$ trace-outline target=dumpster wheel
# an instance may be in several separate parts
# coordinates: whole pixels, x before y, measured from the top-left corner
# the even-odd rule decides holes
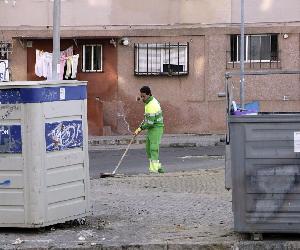
[[[251,240],[256,241],[262,241],[263,239],[263,234],[261,233],[251,233]]]

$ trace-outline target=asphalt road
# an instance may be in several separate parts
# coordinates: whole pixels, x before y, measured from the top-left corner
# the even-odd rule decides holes
[[[224,162],[225,146],[215,146],[213,147],[199,147],[177,148],[161,148],[160,155],[160,159],[167,172],[171,172],[188,171],[202,169],[208,169],[224,167]],[[125,150],[109,150],[93,152],[89,152],[90,168],[90,178],[99,178],[100,173],[111,173],[117,165],[121,157]],[[148,171],[148,162],[145,151],[144,149],[130,149],[125,157],[118,170],[117,173],[129,175],[147,173]]]

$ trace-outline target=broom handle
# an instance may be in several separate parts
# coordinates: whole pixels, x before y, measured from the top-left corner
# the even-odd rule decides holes
[[[124,153],[121,158],[116,167],[112,173],[112,174],[116,174],[115,173],[119,167],[122,162],[124,157],[125,157],[126,154],[129,149],[130,146],[133,142],[136,136],[134,136],[131,140],[126,149]]]

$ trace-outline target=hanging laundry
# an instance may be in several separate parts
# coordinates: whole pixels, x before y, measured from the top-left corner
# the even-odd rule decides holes
[[[44,52],[43,69],[43,76],[48,79],[52,79],[52,53],[46,52]]]
[[[64,79],[64,72],[66,66],[66,69],[65,78],[68,79],[72,78],[72,79],[76,78],[78,62],[79,54],[73,56],[73,45],[65,50],[60,52],[60,62],[59,60],[60,66],[59,79],[62,80]],[[37,49],[36,53],[35,74],[40,77],[44,77],[48,79],[52,79],[52,53],[42,51]]]
[[[73,46],[72,46],[67,49],[61,52],[64,53],[66,57],[71,56],[73,56]]]
[[[76,78],[77,70],[79,55],[80,54],[75,54],[77,55],[73,55],[72,58],[72,73],[71,78],[74,79]]]
[[[40,77],[43,76],[43,67],[44,55],[43,51],[37,50],[36,51],[36,57],[35,70],[35,74]]]
[[[72,69],[72,63],[73,59],[72,56],[69,56],[67,59],[67,67],[65,75],[65,78],[68,79],[71,77]]]
[[[66,63],[67,58],[63,53],[60,57],[60,68],[59,79],[62,80],[63,80],[64,74],[64,70]]]
[[[64,71],[67,60],[68,57],[73,56],[73,46],[70,47],[65,50],[60,52],[60,70],[59,79],[62,80],[64,79]]]

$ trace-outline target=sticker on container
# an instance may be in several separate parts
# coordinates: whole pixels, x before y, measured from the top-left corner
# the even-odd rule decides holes
[[[8,179],[0,182],[0,186],[9,186],[11,183],[12,182]]]
[[[21,130],[21,126],[19,125],[0,125],[0,153],[21,153],[22,151],[22,147]]]
[[[83,134],[82,121],[80,120],[73,120],[71,121],[63,121],[51,123],[46,123],[45,126],[46,151],[60,151],[72,148],[78,147],[82,147],[83,145]]]
[[[65,100],[65,88],[60,88],[60,100]]]
[[[300,152],[300,132],[294,132],[294,152]]]

